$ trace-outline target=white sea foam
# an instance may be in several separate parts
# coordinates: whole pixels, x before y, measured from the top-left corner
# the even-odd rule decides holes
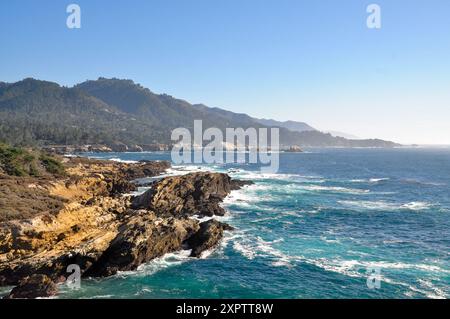
[[[324,236],[320,236],[320,239],[325,242],[328,243],[339,243],[341,242],[337,239],[329,239],[328,237]]]
[[[370,192],[369,190],[362,189],[358,189],[339,187],[326,186],[312,185],[303,185],[297,187],[304,190],[312,191],[327,192],[343,193],[352,194],[366,194]]]
[[[261,200],[261,196],[258,195],[258,191],[270,190],[270,186],[260,185],[255,184],[244,188],[237,190],[232,191],[224,200],[224,204],[238,204],[249,205],[249,203],[253,203]]]
[[[226,222],[233,218],[232,217],[230,214],[227,213],[223,216],[212,216],[214,217],[206,216],[201,217],[197,215],[195,215],[188,218],[190,218],[196,220],[200,223],[208,221],[212,219],[213,219],[217,220],[221,222]]]
[[[383,270],[385,271],[389,269],[398,270],[410,269],[411,270],[418,270],[428,272],[448,273],[449,271],[434,265],[420,264],[410,264],[398,262],[377,261],[376,262],[353,260],[330,259],[324,258],[312,258],[298,257],[298,260],[310,264],[328,271],[339,273],[346,276],[353,277],[360,277],[364,278],[367,277],[366,269],[370,269],[377,268],[381,269],[382,276],[381,278],[382,282],[405,286],[415,291],[419,291],[413,287],[404,283],[395,281],[394,280],[383,275]],[[440,295],[442,295],[443,291],[439,291]]]
[[[250,194],[240,191],[232,191],[224,200],[223,202],[225,205],[230,204],[242,204],[249,205],[249,202],[256,202],[258,199]]]
[[[442,289],[438,287],[435,286],[431,281],[422,279],[418,280],[422,287],[426,289],[425,293],[427,297],[427,298],[436,299],[447,299],[448,297],[447,293]]]
[[[145,287],[142,288],[138,290],[140,291],[138,291],[133,295],[138,296],[145,295],[149,293],[152,293],[153,292],[152,289]]]
[[[432,205],[432,204],[424,202],[411,202],[402,205],[401,208],[405,209],[414,210],[422,210],[429,209]]]
[[[148,190],[152,188],[150,187],[137,187],[139,188],[135,191],[129,193],[123,194],[121,195],[125,197],[126,196],[137,196],[141,195],[147,191]]]
[[[155,259],[145,264],[140,265],[135,271],[126,271],[118,272],[116,276],[120,277],[137,276],[146,276],[151,275],[163,269],[181,264],[188,261],[190,257],[191,250],[183,250],[177,252],[165,254],[164,256]]]
[[[193,166],[187,165],[189,166],[172,166],[171,168],[167,169],[164,175],[165,176],[183,175],[195,172],[201,172],[209,170],[206,167],[202,166]]]
[[[373,178],[369,179],[369,182],[375,183],[383,181],[386,181],[390,179],[388,178]]]
[[[394,211],[401,210],[407,210],[418,211],[427,210],[431,208],[433,204],[425,202],[411,202],[403,204],[392,203],[384,201],[357,201],[344,200],[340,201],[337,201],[341,204],[347,207],[359,209],[370,210],[396,210]]]
[[[354,179],[350,180],[350,182],[355,183],[377,183],[390,180],[390,178],[385,177],[383,178],[377,178],[359,179]]]
[[[392,269],[414,269],[429,272],[450,273],[450,270],[444,269],[440,267],[435,265],[425,264],[411,264],[399,262],[378,261],[376,262],[360,262],[359,264],[364,267],[369,268]]]
[[[238,238],[242,240],[236,240],[233,245],[233,249],[248,259],[251,260],[257,257],[269,257],[272,259],[271,263],[273,266],[280,267],[282,266],[287,267],[291,267],[292,263],[295,259],[295,255],[294,257],[284,253],[280,250],[272,246],[285,240],[281,238],[271,241],[265,241],[259,236],[250,240],[250,238],[241,236],[242,237]]]
[[[206,217],[200,217],[197,215],[195,215],[188,218],[196,220],[200,223],[208,221],[212,219],[214,219],[214,217],[204,216]]]
[[[386,270],[411,270],[422,271],[428,274],[435,273],[438,275],[445,274],[449,274],[450,270],[433,264],[396,262],[386,261],[367,261],[351,259],[329,258],[317,258],[294,255],[290,255],[274,247],[274,244],[284,241],[283,237],[273,241],[267,241],[258,236],[255,238],[242,235],[232,239],[234,239],[233,249],[250,260],[260,257],[266,257],[275,258],[270,264],[275,267],[291,267],[294,262],[300,262],[313,265],[327,271],[335,272],[350,277],[367,278],[366,270],[372,268],[380,268],[382,272],[381,278],[382,282],[406,287],[412,292],[424,294],[430,298],[447,298],[446,293],[440,288],[435,286],[429,281],[425,281],[421,283],[421,287],[417,287],[401,282],[395,280],[386,276]]]
[[[224,248],[228,247],[228,244],[233,241],[236,242],[238,238],[242,238],[243,236],[243,234],[238,231],[225,231],[224,234],[222,241],[220,243],[220,248],[222,248],[218,250],[223,251]]]
[[[257,254],[254,248],[251,246],[247,244],[244,244],[240,242],[235,242],[233,246],[233,249],[241,254],[248,259],[251,260],[255,258]]]
[[[251,180],[283,180],[290,181],[288,180],[295,181],[311,181],[322,182],[323,180],[321,176],[314,176],[295,174],[271,173],[262,173],[253,171],[241,170],[236,173],[230,173],[231,176],[239,178],[243,178]]]
[[[108,159],[108,160],[121,163],[127,163],[131,164],[138,163],[138,161],[130,160],[125,160],[118,158],[112,158]]]

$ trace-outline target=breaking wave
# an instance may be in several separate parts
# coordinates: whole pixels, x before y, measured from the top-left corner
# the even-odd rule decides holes
[[[430,203],[426,202],[412,202],[401,204],[383,201],[360,201],[344,200],[340,200],[339,203],[345,207],[348,208],[367,210],[396,211],[401,210],[420,211],[427,210],[433,207],[434,205]]]

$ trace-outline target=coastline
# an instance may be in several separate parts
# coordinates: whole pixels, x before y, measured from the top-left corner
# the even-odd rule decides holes
[[[203,252],[200,260],[189,257],[191,250],[183,250],[158,257],[131,270],[118,271],[114,276],[100,278],[84,276],[81,289],[71,289],[65,284],[59,284],[58,299],[73,298],[250,298],[275,298],[282,296],[289,298],[327,297],[342,298],[373,298],[401,296],[405,298],[436,298],[448,295],[443,281],[449,268],[437,261],[424,258],[428,254],[446,254],[438,245],[425,250],[419,241],[411,241],[398,227],[397,220],[407,223],[425,223],[435,219],[437,225],[446,225],[445,215],[449,210],[445,202],[440,201],[450,181],[433,169],[449,154],[436,150],[333,150],[329,149],[300,154],[283,154],[282,171],[276,174],[260,174],[258,166],[242,165],[174,165],[163,173],[151,178],[137,179],[139,190],[126,193],[134,196],[147,190],[152,182],[179,175],[210,172],[224,173],[236,179],[253,181],[254,185],[231,192],[220,205],[228,211],[225,217],[190,217],[201,223],[212,218],[232,225],[236,230],[225,232],[218,246]],[[133,167],[142,160],[162,162],[170,159],[170,153],[141,153],[89,154],[112,166]],[[365,283],[365,269],[372,266],[381,267],[386,280],[382,290],[367,290]],[[335,290],[324,293],[321,278],[345,282],[346,291]],[[370,221],[375,217],[387,226],[388,233],[381,237]],[[410,173],[410,167],[422,162],[424,176]],[[418,232],[428,238],[433,238],[435,231],[425,229]],[[418,248],[412,251],[400,249],[405,241]],[[374,242],[380,245],[368,254],[364,247],[370,247]],[[419,189],[423,192],[421,197],[408,195]],[[411,155],[415,154],[416,161],[405,166]],[[365,230],[360,232],[346,231],[346,227]],[[310,276],[315,279],[310,282],[301,279]],[[265,273],[268,277],[261,280],[260,273]],[[384,159],[384,166],[379,166],[380,159]],[[391,253],[395,250],[403,255]],[[362,167],[361,160],[367,161]]]
[[[223,216],[226,211],[219,205],[232,189],[238,189],[248,183],[231,180],[227,174],[202,172],[178,176],[169,176],[152,182],[150,190],[139,196],[125,195],[137,190],[135,179],[160,175],[170,168],[169,162],[151,162],[125,163],[110,161],[102,161],[73,157],[64,159],[68,176],[51,181],[44,188],[49,194],[64,199],[63,208],[54,214],[39,214],[29,219],[3,221],[0,226],[0,286],[16,286],[6,298],[25,298],[48,297],[57,295],[59,284],[66,282],[70,274],[67,270],[68,265],[79,265],[81,277],[108,277],[118,272],[135,270],[141,265],[169,253],[190,250],[190,257],[199,258],[206,251],[211,250],[219,244],[225,230],[232,230],[231,226],[216,220],[213,216]],[[201,217],[209,217],[208,221],[202,221]]]

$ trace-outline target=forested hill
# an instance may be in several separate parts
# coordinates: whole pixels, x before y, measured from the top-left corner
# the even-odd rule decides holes
[[[129,80],[99,78],[98,80],[85,82],[71,88],[63,87],[55,83],[32,79],[28,79],[15,83],[0,83],[0,140],[15,145],[32,145],[63,144],[70,145],[123,143],[127,145],[158,143],[170,143],[171,130],[178,127],[192,128],[194,120],[203,119],[204,128],[215,127],[223,129],[227,127],[241,128],[256,127],[268,127],[249,116],[227,111],[222,109],[192,104],[165,94],[157,94]],[[336,137],[316,131],[295,132],[280,127],[280,142],[284,145],[362,147],[394,147],[395,143],[379,140],[350,140]]]

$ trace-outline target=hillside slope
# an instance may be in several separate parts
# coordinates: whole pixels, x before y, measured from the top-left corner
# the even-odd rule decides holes
[[[11,84],[0,83],[0,140],[16,145],[77,144],[104,144],[108,145],[120,143],[128,145],[160,143],[170,144],[171,131],[178,127],[193,128],[194,120],[203,120],[203,128],[216,127],[224,130],[228,127],[233,128],[256,128],[272,126],[264,124],[246,114],[240,114],[203,105],[193,105],[183,100],[164,94],[157,94],[129,80],[99,78],[98,80],[84,82],[72,88],[62,87],[55,83],[30,79]],[[297,132],[280,126],[280,143],[284,145],[356,147],[394,147],[395,143],[379,140],[350,140],[336,137],[316,131],[307,131]]]
[[[316,129],[307,124],[308,123],[293,121],[285,121],[283,122],[270,119],[254,119],[258,122],[264,125],[272,127],[283,127],[287,129],[295,132],[316,131]]]

